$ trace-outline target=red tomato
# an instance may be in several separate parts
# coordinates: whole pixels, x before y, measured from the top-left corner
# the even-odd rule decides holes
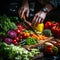
[[[20,42],[22,42],[22,39],[20,39]]]
[[[17,34],[20,34],[22,32],[18,29],[16,30],[15,30]]]
[[[13,43],[17,42],[14,38]]]
[[[25,34],[21,35],[24,37],[22,38],[27,38],[27,35]]]
[[[13,44],[18,45],[18,42],[16,42]]]
[[[20,39],[24,38],[22,37],[24,36],[19,36]]]
[[[51,24],[53,24],[49,21],[48,20],[45,24],[45,29],[50,29],[51,28]]]
[[[18,25],[18,29],[21,30],[23,28],[22,25]]]
[[[20,38],[16,37],[15,40],[18,41],[19,39]]]

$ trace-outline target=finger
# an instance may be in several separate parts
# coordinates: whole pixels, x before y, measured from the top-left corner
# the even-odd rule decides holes
[[[37,17],[36,14],[34,18],[33,17],[32,26],[33,26]]]
[[[19,16],[22,17],[22,13],[24,9],[25,8],[21,8],[21,10],[19,12]]]
[[[26,11],[26,9],[23,9],[21,16],[21,19],[23,17]]]
[[[42,17],[40,22],[41,24],[44,20]]]
[[[39,17],[39,23],[41,23],[41,17]]]
[[[39,16],[36,24],[36,26],[40,23],[40,19],[41,19]]]

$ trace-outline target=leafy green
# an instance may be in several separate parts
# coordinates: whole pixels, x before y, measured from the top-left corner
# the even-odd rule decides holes
[[[31,49],[31,51],[29,51],[24,48],[20,46],[16,46],[12,44],[10,45],[7,44],[3,42],[1,43],[0,41],[0,57],[2,58],[3,55],[3,59],[5,57],[10,60],[13,60],[11,59],[16,60],[31,60],[29,59],[33,57],[37,54],[40,53],[38,49]]]
[[[18,28],[17,27],[15,23],[11,21],[11,19],[5,15],[1,16],[0,17],[0,29],[1,27],[0,31],[0,35],[3,34],[4,34],[10,29],[14,30]],[[2,33],[2,31],[3,31],[3,32]]]

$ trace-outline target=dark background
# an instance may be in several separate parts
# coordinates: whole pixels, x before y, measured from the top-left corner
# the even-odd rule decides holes
[[[18,9],[20,8],[22,4],[22,0],[0,0],[0,15],[6,14],[9,15],[13,16],[18,15]],[[60,22],[60,6],[58,6],[58,7],[49,13],[46,18],[45,21],[50,20],[55,20]],[[42,7],[41,3],[40,5],[39,2],[36,2],[35,13],[39,11]],[[11,11],[8,9],[13,8],[11,9],[16,11]],[[12,3],[12,4],[11,5],[11,3]],[[17,6],[17,7],[16,8],[16,6]]]

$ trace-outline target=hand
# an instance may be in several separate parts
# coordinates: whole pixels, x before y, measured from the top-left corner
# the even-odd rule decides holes
[[[37,24],[42,23],[44,20],[47,14],[47,13],[43,11],[39,11],[41,12],[36,13],[34,17],[32,22],[32,26],[37,26]]]
[[[20,17],[22,18],[25,14],[27,18],[29,15],[29,6],[26,2],[26,4],[24,4],[18,12]]]

